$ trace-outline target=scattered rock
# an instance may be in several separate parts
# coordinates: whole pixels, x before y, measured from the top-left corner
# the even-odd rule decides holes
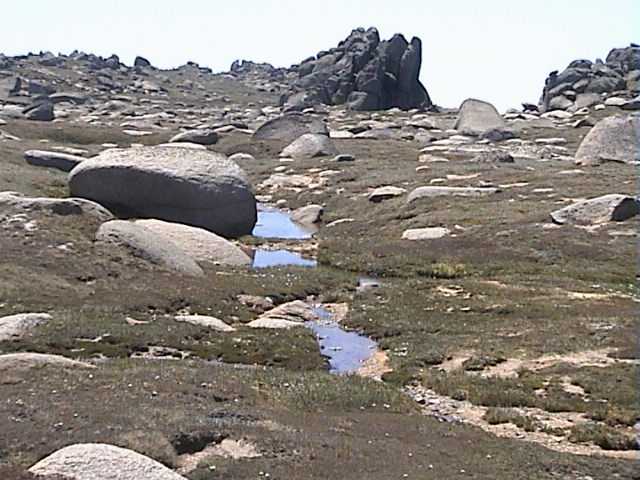
[[[558,224],[569,224],[586,225],[604,223],[611,221],[621,222],[629,219],[637,215],[640,211],[640,204],[638,200],[630,196],[619,194],[610,194],[578,202],[551,213],[552,220]]]
[[[304,159],[313,158],[321,156],[330,156],[337,155],[338,151],[332,141],[328,136],[319,134],[308,133],[300,136],[290,144],[281,152],[280,157],[299,159]]]
[[[299,137],[307,133],[318,134],[328,136],[328,130],[326,125],[320,118],[299,113],[289,113],[268,121],[259,127],[252,136],[257,140],[279,140],[291,143]]]
[[[2,317],[0,317],[0,341],[9,341],[22,338],[29,330],[37,326],[45,323],[52,319],[50,314],[44,313],[23,313]]]
[[[70,480],[88,480],[92,479],[113,480],[186,480],[184,476],[179,475],[155,460],[130,450],[106,444],[75,444],[60,449],[32,466],[29,470],[33,474],[41,476],[45,480],[50,477],[59,475]]]
[[[141,56],[136,56],[135,60],[134,61],[134,67],[143,68],[148,68],[152,66],[149,60]]]
[[[238,295],[238,301],[249,308],[253,311],[260,314],[264,312],[273,308],[274,304],[272,299],[268,297],[264,297],[253,295]]]
[[[318,316],[310,305],[300,300],[296,300],[278,306],[264,313],[257,319],[247,324],[252,328],[272,328],[276,329],[283,328],[287,329],[289,328],[301,326],[307,321],[317,320]]]
[[[10,208],[25,211],[36,211],[45,210],[54,214],[61,215],[90,215],[102,222],[110,220],[114,217],[109,211],[97,203],[81,198],[66,198],[26,197],[19,193],[15,192],[0,192],[0,210]]]
[[[406,193],[406,189],[400,187],[390,186],[383,186],[375,189],[368,194],[368,200],[372,202],[377,203],[396,197],[400,196]]]
[[[491,187],[450,187],[428,186],[415,188],[408,196],[407,203],[413,202],[422,198],[428,198],[444,196],[479,197],[494,194],[500,191],[499,189]]]
[[[470,162],[487,163],[514,163],[514,158],[509,152],[501,150],[491,150],[482,152],[472,158]]]
[[[110,149],[74,168],[69,175],[69,185],[71,194],[96,201],[126,215],[166,220],[204,228],[226,237],[235,237],[251,233],[257,219],[256,201],[244,173],[237,165],[218,153],[188,149],[155,147],[142,147],[126,149]]]
[[[292,212],[290,218],[295,222],[305,225],[315,224],[320,222],[324,211],[324,208],[320,205],[315,205],[311,204],[297,209]]]
[[[25,118],[29,120],[49,122],[55,119],[53,103],[48,102],[44,102],[29,107],[22,111],[25,116]]]
[[[76,166],[85,160],[85,158],[73,155],[63,153],[38,150],[30,150],[25,152],[24,156],[27,163],[31,165],[47,167],[53,168],[67,172],[71,171]]]
[[[245,153],[235,153],[229,157],[229,160],[236,163],[248,162],[255,161],[255,159],[252,155]]]
[[[462,134],[467,135],[478,136],[490,131],[501,130],[506,129],[506,125],[503,119],[493,105],[487,102],[475,99],[467,99],[462,104],[454,128]]]
[[[217,143],[219,138],[217,133],[213,130],[209,129],[196,129],[194,130],[189,130],[176,135],[169,140],[170,143],[183,142],[201,145],[212,145]]]
[[[96,240],[104,242],[112,242],[128,248],[134,255],[173,271],[192,276],[203,276],[204,272],[198,265],[193,258],[186,253],[181,248],[168,238],[161,235],[136,223],[120,220],[112,220],[101,225],[96,235]]]
[[[175,317],[176,322],[182,322],[187,323],[198,326],[204,327],[208,329],[223,332],[232,332],[236,329],[217,318],[209,316],[197,315],[180,315]]]
[[[353,155],[349,154],[340,154],[335,156],[333,160],[336,162],[351,162],[355,161],[355,157]]]
[[[616,116],[604,118],[593,127],[581,143],[575,157],[577,165],[595,165],[609,161],[625,163],[640,162],[640,150],[638,146],[638,132],[640,132],[640,117],[632,116]]]
[[[442,227],[428,227],[424,228],[411,229],[405,230],[402,235],[402,239],[416,241],[436,239],[442,238],[450,234],[450,230]]]
[[[182,249],[197,262],[201,262],[228,265],[251,265],[251,258],[240,248],[228,240],[204,229],[181,224],[152,219],[136,220],[135,224],[140,225],[162,237],[168,238]]]
[[[621,105],[622,110],[640,110],[640,96],[638,96],[633,99],[628,101]]]
[[[59,355],[55,355],[27,352],[0,354],[0,372],[12,372],[25,371],[34,368],[40,368],[50,366],[65,368],[95,368],[93,365],[73,360]]]

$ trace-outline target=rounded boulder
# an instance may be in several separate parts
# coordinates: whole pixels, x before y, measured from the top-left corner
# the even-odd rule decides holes
[[[109,149],[92,158],[91,162],[83,162],[69,173],[69,186],[72,195],[92,200],[106,206],[115,213],[125,217],[153,218],[200,227],[226,237],[236,237],[251,233],[257,219],[256,201],[244,172],[239,166],[219,153],[189,149],[158,147],[140,147],[125,149]]]

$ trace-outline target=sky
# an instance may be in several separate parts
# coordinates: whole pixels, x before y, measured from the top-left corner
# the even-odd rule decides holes
[[[605,58],[610,49],[640,42],[640,0],[297,0],[94,0],[24,0],[8,2],[3,8],[0,32],[0,52],[12,55],[43,51],[69,53],[76,49],[105,56],[115,53],[129,66],[137,54],[146,57],[156,66],[170,69],[192,60],[215,71],[226,71],[236,58],[272,63],[276,66],[288,66],[336,45],[355,28],[376,26],[385,40],[395,33],[421,37],[423,44],[422,80],[435,103],[447,107],[457,107],[465,98],[474,97],[492,102],[501,110],[519,106],[522,101],[537,103],[548,72],[562,70],[571,60]]]

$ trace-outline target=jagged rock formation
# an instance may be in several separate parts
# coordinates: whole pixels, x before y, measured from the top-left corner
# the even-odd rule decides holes
[[[365,30],[361,28],[355,30],[335,48],[322,52],[292,68],[297,72],[298,78],[293,86],[292,96],[297,94],[297,99],[304,104],[311,102],[318,102],[331,105],[346,104],[353,110],[377,110],[398,107],[402,109],[420,108],[426,109],[432,106],[429,95],[419,79],[422,56],[421,40],[415,36],[409,44],[402,34],[396,34],[388,41],[381,41],[377,29],[373,28]]]
[[[552,71],[546,81],[540,103],[541,111],[556,110],[574,110],[597,103],[601,100],[602,96],[615,93],[630,97],[638,95],[640,91],[640,46],[632,43],[629,47],[614,49],[607,55],[605,63],[597,59],[595,63],[588,60],[576,60],[570,63],[563,72]]]

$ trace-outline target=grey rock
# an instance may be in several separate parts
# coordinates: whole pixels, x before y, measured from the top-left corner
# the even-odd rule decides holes
[[[488,187],[447,187],[425,186],[414,189],[409,195],[407,199],[408,204],[423,198],[429,198],[445,196],[478,197],[490,195],[499,192],[498,188]]]
[[[47,101],[48,101],[54,104],[65,103],[69,103],[77,105],[81,105],[87,102],[87,97],[81,93],[71,92],[57,92],[47,97]]]
[[[27,163],[31,165],[53,168],[66,172],[70,171],[81,162],[85,160],[85,158],[74,155],[56,152],[37,150],[30,150],[25,152],[24,156]]]
[[[298,159],[305,159],[323,156],[333,156],[339,153],[332,141],[328,136],[319,134],[308,133],[300,136],[281,151],[280,157],[284,157]]]
[[[136,220],[135,224],[140,225],[153,232],[158,236],[167,238],[177,245],[198,263],[211,263],[227,265],[251,265],[251,258],[240,248],[230,241],[211,232],[200,228],[153,219],[146,220]]]
[[[402,239],[414,241],[430,240],[442,238],[450,234],[450,230],[446,228],[440,227],[428,227],[424,228],[410,229],[404,231],[402,235]]]
[[[486,163],[514,163],[514,158],[509,152],[501,150],[492,150],[488,151],[482,152],[474,156],[471,160],[471,162]]]
[[[294,222],[299,223],[305,225],[315,224],[320,222],[325,209],[320,205],[316,205],[312,204],[297,209],[292,212],[290,217]]]
[[[28,371],[33,368],[40,368],[50,366],[54,367],[75,369],[80,368],[95,368],[90,364],[74,360],[58,355],[45,354],[26,352],[17,353],[5,354],[0,355],[0,373],[11,373]]]
[[[552,220],[558,224],[571,224],[586,225],[604,223],[612,221],[621,222],[629,219],[637,215],[640,211],[640,204],[637,199],[626,195],[618,194],[610,194],[574,203],[564,208],[551,213]]]
[[[311,306],[300,300],[290,302],[286,303],[267,311],[257,319],[247,324],[252,328],[273,328],[277,329],[281,328],[285,329],[302,326],[304,322],[317,320],[318,316]]]
[[[102,222],[112,219],[113,215],[106,209],[97,203],[81,198],[64,198],[26,197],[16,192],[0,192],[0,212],[10,209],[28,212],[29,211],[40,211],[45,210],[57,215],[89,215]]]
[[[280,140],[290,143],[302,135],[309,133],[319,134],[328,136],[328,130],[326,125],[320,118],[299,113],[289,113],[268,121],[259,127],[254,133],[253,138],[257,140]]]
[[[96,235],[96,240],[101,242],[118,244],[127,248],[134,255],[155,264],[176,272],[191,276],[203,276],[204,272],[198,265],[193,258],[171,240],[163,235],[159,235],[153,231],[135,223],[121,220],[112,220],[101,225]]]
[[[374,203],[378,203],[383,201],[403,195],[406,193],[406,189],[400,187],[390,186],[382,186],[375,189],[368,194],[368,200]]]
[[[623,109],[624,110],[640,110],[640,96],[638,96],[633,99],[626,102],[619,107]]]
[[[578,94],[573,105],[570,110],[575,112],[583,108],[589,108],[594,106],[602,102],[602,98],[601,95],[592,93],[585,93],[581,94]]]
[[[23,313],[2,317],[0,317],[0,341],[9,341],[22,338],[28,331],[37,326],[45,323],[51,320],[51,315],[44,313]]]
[[[563,95],[562,95],[551,98],[548,104],[548,110],[568,110],[573,106],[573,102],[567,98]]]
[[[135,60],[134,61],[134,67],[143,68],[148,68],[152,66],[149,60],[141,56],[136,56]]]
[[[174,472],[160,463],[134,451],[106,444],[75,444],[63,448],[53,453],[32,466],[28,471],[46,480],[51,477],[57,478],[62,477],[69,480],[186,480],[184,477]]]
[[[454,128],[464,135],[470,135],[477,136],[494,129],[505,129],[506,125],[503,119],[493,105],[487,102],[475,99],[467,99],[462,103]]]
[[[609,161],[627,163],[640,161],[640,150],[638,146],[638,137],[640,130],[640,117],[631,115],[629,116],[614,116],[605,118],[597,123],[584,138],[575,155],[576,163],[582,165],[598,164]]]
[[[219,137],[217,133],[213,130],[209,129],[197,129],[193,130],[186,131],[176,135],[170,139],[170,142],[184,142],[197,144],[202,145],[212,145],[218,142]]]
[[[22,111],[26,119],[36,121],[53,121],[55,117],[53,103],[49,102],[44,102],[29,107]]]
[[[255,159],[253,155],[246,153],[245,153],[239,152],[241,153],[236,153],[230,156],[229,155],[229,160],[234,162],[240,164],[243,162],[248,162],[255,161]]]
[[[144,218],[155,218],[204,228],[225,237],[235,237],[251,233],[257,218],[256,201],[243,171],[221,154],[205,151],[177,148],[155,147],[143,147],[126,149],[110,149],[73,169],[69,176],[69,186],[72,195],[90,199],[111,207],[121,213]]]
[[[360,28],[352,31],[350,35],[335,48],[304,61],[296,69],[299,78],[295,83],[290,97],[295,97],[298,103],[302,97],[306,103],[322,103],[334,105],[345,104],[352,110],[377,110],[397,107],[407,110],[413,108],[424,109],[432,106],[428,93],[419,80],[422,55],[422,44],[419,38],[414,37],[409,43],[402,35],[397,34],[387,41],[380,41],[379,33],[374,27],[367,30]],[[304,98],[299,94],[304,91]]]
[[[179,315],[174,318],[178,322],[188,323],[197,326],[203,327],[212,330],[223,332],[232,332],[236,329],[217,318],[209,316],[199,315]]]

